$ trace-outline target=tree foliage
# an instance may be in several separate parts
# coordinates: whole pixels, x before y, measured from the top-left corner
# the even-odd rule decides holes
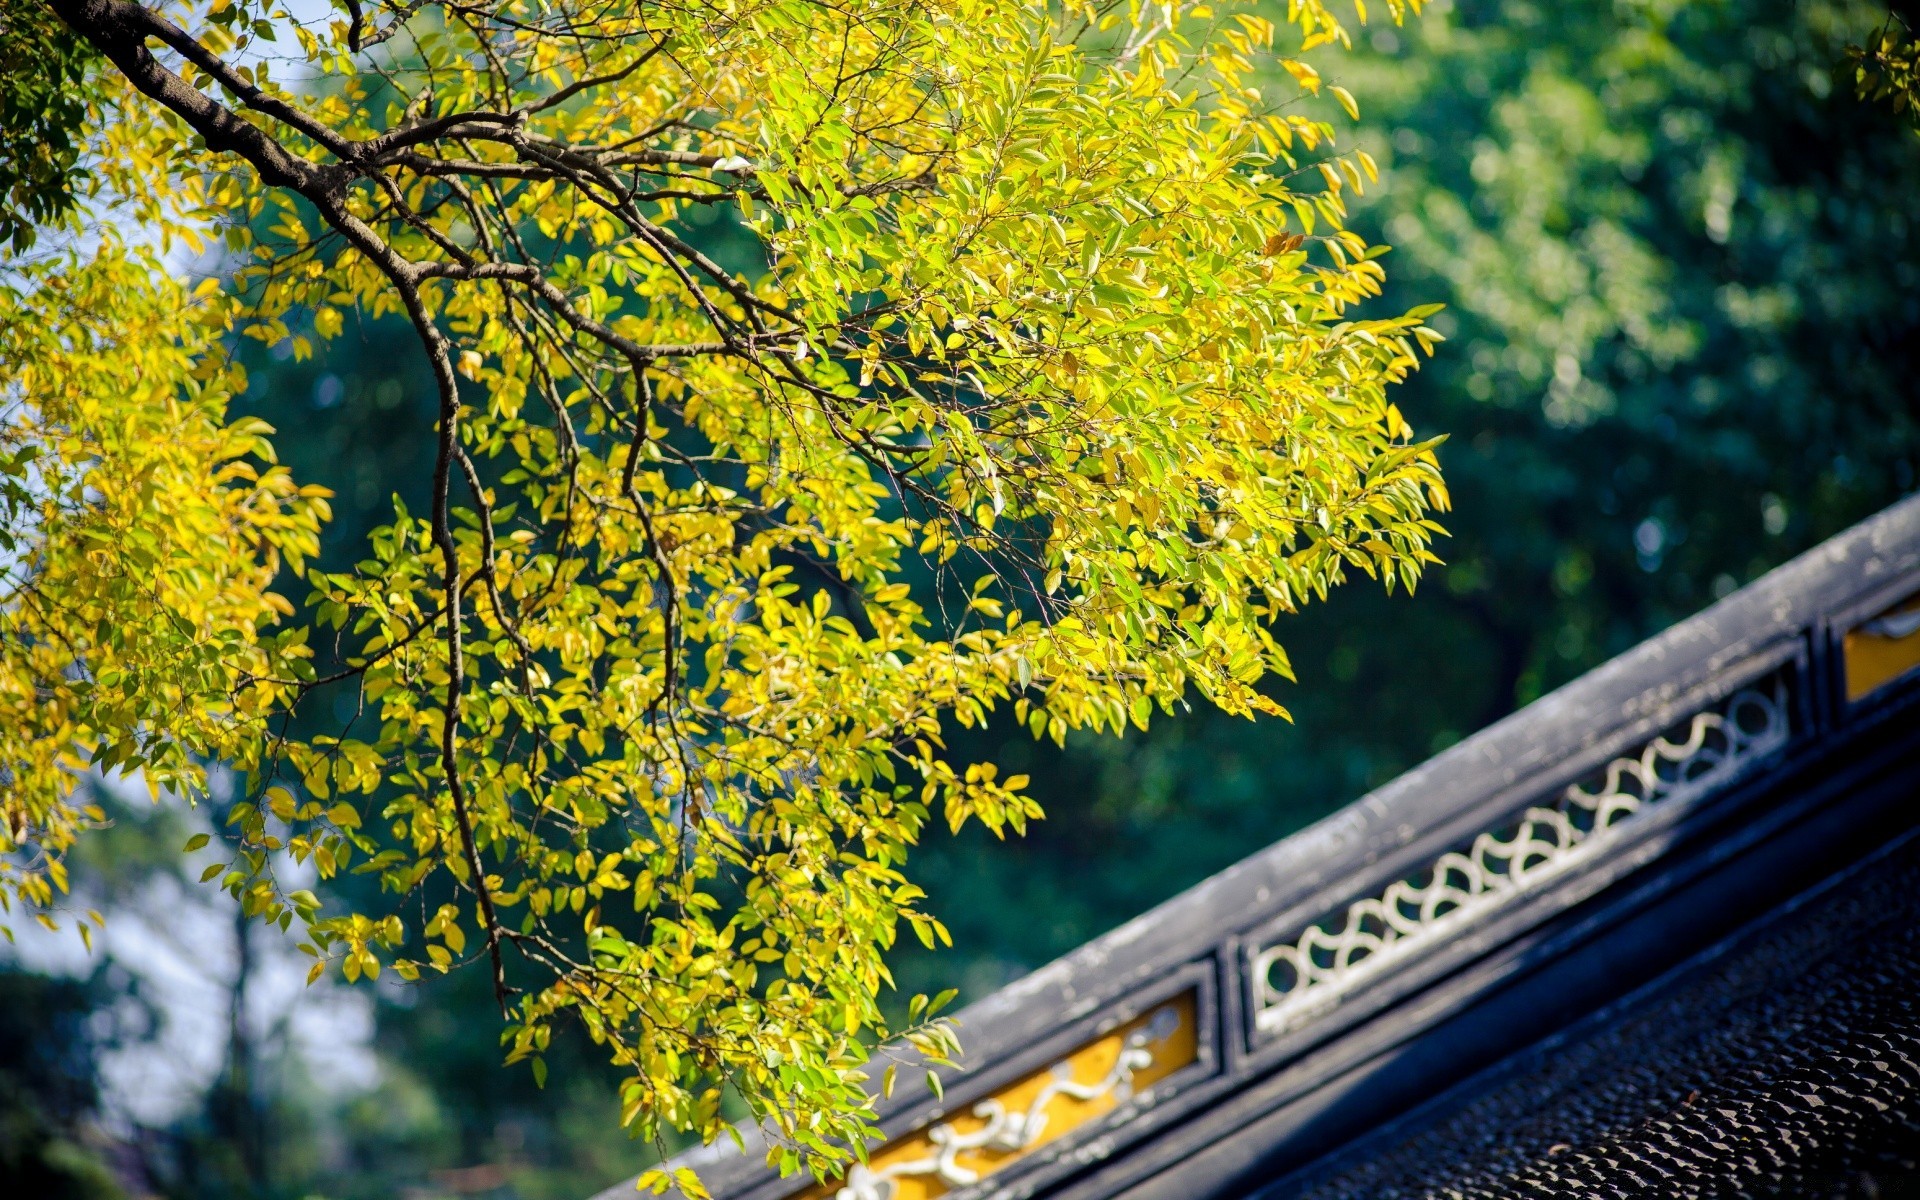
[[[22,901],[42,919],[66,884],[64,855],[82,831],[103,819],[98,807],[71,802],[80,771],[138,766],[155,792],[199,786],[206,760],[248,754],[278,693],[248,680],[289,670],[299,639],[267,632],[292,608],[267,589],[284,554],[295,566],[312,547],[326,504],[274,466],[261,422],[223,420],[234,378],[205,352],[216,330],[177,319],[187,298],[146,258],[109,249],[87,260],[65,254],[14,264],[0,295],[0,392],[12,400],[0,433],[0,559],[7,567],[0,616],[0,778],[8,826],[0,868],[0,902]]]
[[[1906,116],[1855,96],[1847,44],[1864,44],[1888,16],[1875,0],[1732,0],[1550,4],[1527,0],[1441,0],[1418,22],[1356,36],[1356,50],[1314,60],[1366,102],[1360,143],[1379,158],[1383,183],[1354,208],[1353,227],[1389,244],[1386,306],[1445,301],[1434,321],[1450,341],[1400,392],[1402,406],[1450,434],[1438,454],[1455,501],[1439,566],[1411,599],[1350,587],[1289,623],[1297,685],[1275,687],[1295,720],[1248,729],[1202,708],[1129,739],[1069,738],[1065,751],[1029,744],[1003,727],[969,738],[963,750],[1031,775],[1050,819],[1016,844],[968,836],[931,845],[916,859],[919,880],[933,897],[978,897],[949,922],[974,996],[1043,963],[1336,808],[1915,490],[1920,481],[1920,228],[1913,219],[1920,155]],[[895,963],[903,985],[954,973],[953,962],[914,955]]]
[[[1280,711],[1257,685],[1289,664],[1270,626],[1354,572],[1412,587],[1446,501],[1433,458],[1387,395],[1436,337],[1420,309],[1382,320],[1352,310],[1380,290],[1379,251],[1341,225],[1374,162],[1333,153],[1333,127],[1282,102],[1323,88],[1314,68],[1288,58],[1282,88],[1256,74],[1279,32],[1254,12],[1187,6],[761,1],[705,6],[355,2],[309,23],[268,2],[160,9],[119,0],[47,0],[106,63],[89,79],[87,212],[131,213],[161,241],[219,232],[231,286],[184,293],[106,226],[89,231],[102,250],[12,260],[6,664],[14,704],[53,714],[7,731],[11,891],[44,916],[72,836],[93,817],[71,799],[81,761],[192,796],[212,758],[246,773],[215,878],[255,917],[303,932],[315,971],[409,979],[482,959],[506,1019],[507,1054],[542,1075],[554,1020],[571,1015],[628,1071],[623,1118],[641,1136],[677,1127],[715,1138],[728,1085],[770,1132],[779,1165],[826,1170],[869,1134],[868,1043],[896,1032],[936,1060],[954,1047],[923,1001],[895,1031],[877,1003],[901,922],[929,946],[946,935],[902,867],[928,820],[1019,830],[1040,812],[1021,777],[945,754],[942,730],[1004,710],[1035,738],[1142,726],[1196,692],[1230,714]],[[212,339],[238,335],[311,356],[354,321],[395,314],[407,320],[430,370],[437,421],[425,513],[398,506],[351,571],[307,571],[292,604],[274,590],[279,566],[299,578],[327,506],[273,467],[264,427],[222,421],[235,378]],[[340,912],[282,880],[294,868],[376,877],[386,900]],[[685,237],[690,212],[733,213],[753,260],[725,266]],[[1304,46],[1346,40],[1334,15],[1314,1],[1290,11]],[[314,708],[342,715],[331,732],[310,733]]]
[[[1916,41],[1911,30],[1897,13],[1889,13],[1885,22],[1861,45],[1849,45],[1848,55],[1855,65],[1855,85],[1859,96],[1885,102],[1915,125],[1920,127],[1920,42]]]
[[[19,251],[32,244],[37,222],[55,219],[73,210],[85,111],[83,81],[96,56],[91,47],[37,0],[0,1],[0,239]]]

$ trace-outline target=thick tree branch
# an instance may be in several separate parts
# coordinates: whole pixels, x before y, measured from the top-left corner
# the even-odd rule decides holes
[[[237,154],[246,159],[270,186],[293,189],[308,197],[329,195],[345,180],[342,175],[324,170],[289,151],[269,134],[195,88],[159,62],[146,47],[147,38],[158,36],[155,26],[170,24],[138,5],[122,0],[48,0],[49,5],[67,24],[104,54],[136,88],[181,116],[205,140],[210,150]]]

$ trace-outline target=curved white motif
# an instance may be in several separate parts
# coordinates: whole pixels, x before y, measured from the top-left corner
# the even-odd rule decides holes
[[[1920,631],[1920,608],[1912,608],[1903,611],[1888,613],[1861,625],[1860,629],[1864,632],[1895,640],[1901,640]]]
[[[1390,884],[1381,894],[1352,902],[1340,916],[1309,927],[1292,942],[1263,948],[1252,959],[1256,1028],[1270,1033],[1296,1026],[1319,1014],[1355,985],[1416,948],[1518,895],[1526,886],[1561,872],[1605,842],[1604,833],[1644,808],[1714,788],[1757,757],[1784,745],[1789,731],[1785,689],[1777,686],[1771,694],[1754,687],[1737,693],[1717,709],[1696,713],[1680,741],[1656,737],[1636,754],[1611,761],[1596,777],[1594,790],[1569,785],[1552,804],[1528,807],[1517,820],[1477,836],[1467,849],[1445,853],[1417,875]]]
[[[936,1151],[931,1157],[890,1163],[877,1167],[856,1163],[848,1172],[844,1184],[835,1194],[835,1200],[893,1200],[899,1177],[935,1175],[950,1189],[976,1183],[984,1173],[959,1165],[957,1156],[972,1151],[1017,1153],[1039,1144],[1047,1125],[1046,1107],[1058,1095],[1088,1102],[1111,1094],[1119,1104],[1132,1097],[1132,1077],[1154,1063],[1154,1048],[1178,1030],[1181,1018],[1177,1009],[1170,1004],[1156,1011],[1148,1023],[1128,1036],[1113,1066],[1102,1079],[1087,1085],[1073,1081],[1071,1060],[1064,1059],[1051,1065],[1049,1080],[1022,1112],[1009,1112],[1000,1100],[990,1097],[975,1104],[971,1114],[986,1121],[979,1129],[964,1134],[949,1123],[936,1124],[925,1132]]]

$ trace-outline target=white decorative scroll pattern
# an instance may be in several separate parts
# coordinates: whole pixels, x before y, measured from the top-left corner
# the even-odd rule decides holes
[[[985,1173],[960,1165],[958,1155],[975,1151],[1017,1153],[1038,1145],[1047,1126],[1047,1105],[1061,1095],[1085,1102],[1111,1095],[1118,1105],[1131,1098],[1133,1075],[1153,1065],[1156,1047],[1177,1032],[1182,1018],[1172,1004],[1157,1010],[1147,1023],[1128,1036],[1108,1074],[1090,1085],[1073,1081],[1071,1061],[1063,1059],[1050,1067],[1050,1079],[1023,1111],[1009,1111],[999,1099],[989,1097],[973,1105],[972,1115],[986,1122],[977,1130],[963,1133],[949,1123],[936,1124],[925,1132],[936,1151],[930,1157],[888,1163],[877,1168],[858,1163],[849,1169],[843,1186],[835,1193],[835,1200],[893,1200],[897,1178],[934,1175],[950,1189],[976,1183]]]
[[[1267,1033],[1293,1028],[1319,1015],[1353,987],[1416,948],[1493,909],[1531,885],[1562,872],[1606,842],[1605,833],[1644,808],[1699,794],[1720,785],[1755,759],[1785,744],[1790,730],[1785,686],[1743,689],[1716,708],[1693,715],[1682,737],[1653,739],[1634,755],[1615,759],[1588,781],[1593,790],[1573,784],[1551,803],[1528,807],[1517,820],[1477,836],[1466,850],[1448,852],[1416,875],[1393,883],[1380,894],[1355,901],[1340,916],[1309,927],[1295,941],[1263,948],[1252,957],[1255,1026]]]

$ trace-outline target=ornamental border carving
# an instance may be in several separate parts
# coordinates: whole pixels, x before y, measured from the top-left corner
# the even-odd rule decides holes
[[[1791,729],[1785,682],[1776,678],[1735,692],[1720,704],[1694,714],[1677,737],[1655,736],[1634,753],[1616,758],[1581,783],[1568,786],[1550,801],[1539,803],[1413,873],[1311,925],[1290,941],[1257,947],[1250,956],[1254,1029],[1268,1035],[1295,1029],[1325,1012],[1346,994],[1392,965],[1601,851],[1621,826],[1653,807],[1666,807],[1719,787],[1755,761],[1785,745]]]
[[[1118,1107],[1132,1098],[1134,1077],[1156,1064],[1156,1050],[1181,1029],[1182,1015],[1176,1002],[1160,1004],[1146,1023],[1127,1036],[1111,1068],[1099,1079],[1085,1085],[1073,1080],[1073,1051],[1051,1064],[1047,1081],[1022,1109],[1010,1109],[996,1096],[985,1097],[970,1108],[970,1115],[986,1123],[971,1132],[962,1132],[952,1121],[933,1125],[923,1133],[935,1150],[930,1156],[875,1165],[855,1163],[848,1171],[843,1185],[833,1193],[834,1200],[894,1200],[900,1178],[931,1175],[951,1191],[974,1184],[995,1170],[976,1170],[958,1163],[960,1154],[981,1151],[1018,1155],[1037,1147],[1047,1135],[1048,1106],[1058,1095],[1085,1102],[1111,1097]]]

